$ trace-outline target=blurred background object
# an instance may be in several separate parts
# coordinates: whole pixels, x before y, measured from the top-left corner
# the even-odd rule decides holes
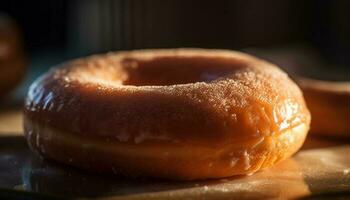
[[[22,42],[20,33],[17,25],[10,17],[0,13],[0,97],[2,97],[17,85],[24,75],[25,67]]]

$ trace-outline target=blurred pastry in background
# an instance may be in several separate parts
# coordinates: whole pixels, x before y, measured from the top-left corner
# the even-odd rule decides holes
[[[21,81],[25,73],[25,62],[23,48],[21,38],[17,24],[15,23],[13,19],[4,14],[0,13],[0,97],[4,96],[13,89],[14,89],[17,84]]]
[[[349,118],[350,112],[350,82],[341,82],[329,81],[306,78],[300,78],[298,82],[300,86],[303,91],[305,99],[312,115],[311,127],[310,132],[327,136],[348,137],[350,136],[350,122]]]

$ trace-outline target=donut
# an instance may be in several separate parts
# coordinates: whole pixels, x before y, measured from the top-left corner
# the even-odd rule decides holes
[[[25,64],[22,46],[18,29],[14,21],[10,18],[0,13],[0,97],[2,97],[14,88],[22,79],[25,73]]]
[[[260,59],[238,52],[226,50],[186,49],[166,49],[164,50],[140,50],[92,56],[67,62],[55,67],[39,78],[31,85],[25,101],[24,116],[24,130],[29,146],[45,158],[67,164],[85,170],[104,174],[108,173],[132,177],[153,177],[180,180],[190,180],[225,177],[237,175],[247,175],[268,167],[294,154],[302,145],[309,129],[310,115],[299,87],[283,72],[277,67]]]
[[[335,137],[350,137],[350,126],[349,122],[350,106],[350,82],[339,82],[320,80],[308,78],[300,78],[298,82],[302,90],[308,107],[310,111],[312,116],[310,132],[312,134]]]

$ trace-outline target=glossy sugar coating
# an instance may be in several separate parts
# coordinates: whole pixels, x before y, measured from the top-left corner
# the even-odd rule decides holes
[[[25,114],[25,128],[28,140],[32,147],[46,157],[76,166],[101,172],[110,172],[135,176],[152,176],[176,179],[196,179],[211,178],[253,173],[261,168],[267,167],[297,151],[303,142],[309,127],[310,115],[305,105],[302,94],[297,86],[280,70],[271,64],[248,55],[232,51],[193,49],[172,49],[170,50],[148,50],[113,53],[88,57],[65,63],[49,72],[37,80],[31,87],[26,101]]]

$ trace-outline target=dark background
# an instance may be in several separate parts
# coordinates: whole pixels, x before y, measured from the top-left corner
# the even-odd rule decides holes
[[[52,66],[70,58],[109,51],[148,48],[195,47],[232,49],[245,51],[276,63],[280,65],[292,74],[302,74],[323,79],[338,80],[349,80],[350,50],[350,1],[344,0],[267,0],[263,1],[253,0],[219,0],[213,1],[187,0],[71,0],[39,0],[35,1],[3,0],[0,4],[0,11],[9,15],[16,20],[22,31],[24,43],[29,63],[29,81]]]

